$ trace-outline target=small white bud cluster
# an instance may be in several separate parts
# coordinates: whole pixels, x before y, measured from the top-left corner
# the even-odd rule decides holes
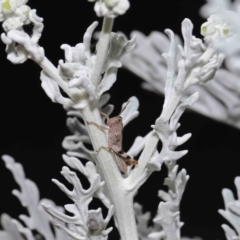
[[[96,2],[94,7],[95,13],[96,11],[97,16],[101,17],[105,17],[114,18],[118,16],[118,15],[122,15],[127,11],[130,6],[130,4],[128,0],[87,0],[90,2]]]
[[[204,40],[209,43],[210,42],[213,40],[221,39],[225,39],[231,36],[232,36],[233,32],[231,27],[221,16],[217,14],[213,14],[206,20],[208,21],[201,25],[201,33],[204,37],[205,38]]]
[[[26,4],[28,0],[0,0],[0,21],[3,22],[3,29],[7,32],[11,30],[18,29],[20,29],[23,25],[31,23],[30,22],[29,17],[30,7],[26,5],[24,4]]]

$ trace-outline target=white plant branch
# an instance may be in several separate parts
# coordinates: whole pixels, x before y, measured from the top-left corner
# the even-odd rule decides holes
[[[165,55],[169,68],[169,72],[165,92],[166,97],[162,113],[155,123],[154,130],[142,140],[141,148],[134,152],[140,151],[144,148],[137,166],[130,172],[128,177],[124,179],[120,173],[114,162],[113,155],[108,151],[100,148],[107,145],[107,139],[104,131],[100,130],[97,126],[91,124],[86,126],[91,141],[95,150],[101,149],[96,157],[97,157],[96,163],[101,175],[106,183],[110,198],[115,207],[115,220],[123,239],[137,239],[135,229],[135,223],[132,210],[133,209],[132,200],[134,195],[138,189],[147,179],[153,171],[160,170],[163,162],[168,161],[176,161],[188,152],[187,151],[175,152],[174,149],[185,142],[192,135],[188,134],[180,138],[176,136],[176,131],[179,126],[178,121],[183,111],[197,100],[199,94],[194,94],[180,104],[181,99],[186,89],[193,84],[205,82],[211,80],[222,61],[222,56],[214,51],[212,48],[205,49],[200,40],[192,37],[192,23],[188,20],[183,21],[183,31],[185,42],[184,48],[179,47],[181,56],[178,62],[179,71],[177,77],[170,71],[175,71],[173,65],[177,59],[176,46],[173,33],[169,30],[167,32],[171,39],[171,47],[169,53]],[[89,107],[87,104],[82,110],[80,115],[85,122],[93,122],[101,126],[103,122],[96,104]],[[155,149],[160,138],[164,146],[160,153]],[[79,129],[85,129],[82,125]],[[178,227],[174,230],[179,231]],[[166,203],[168,207],[170,203]]]
[[[183,99],[184,92],[192,85],[204,83],[212,79],[223,60],[223,55],[217,52],[210,43],[211,38],[207,39],[207,47],[203,44],[201,40],[192,36],[193,25],[190,20],[185,19],[182,24],[182,31],[184,42],[183,46],[177,46],[178,41],[172,31],[168,29],[166,33],[170,39],[170,47],[168,52],[162,56],[167,66],[167,75],[165,89],[165,100],[162,112],[152,126],[153,130],[144,137],[137,137],[129,151],[130,157],[119,147],[119,151],[110,147],[119,143],[122,137],[120,132],[112,130],[109,121],[104,125],[107,116],[103,117],[101,111],[110,114],[113,109],[113,105],[107,104],[110,96],[104,93],[110,89],[117,79],[117,70],[122,66],[121,57],[135,48],[136,37],[129,41],[121,34],[111,33],[112,29],[114,18],[126,12],[129,7],[129,0],[88,0],[95,3],[95,10],[98,16],[104,16],[102,29],[96,50],[96,54],[91,52],[90,48],[92,35],[97,25],[97,21],[90,25],[83,37],[83,42],[72,47],[64,43],[61,47],[64,51],[65,59],[60,61],[57,68],[46,58],[43,49],[37,44],[43,29],[42,19],[36,16],[36,12],[32,12],[29,17],[17,20],[15,15],[9,13],[8,8],[4,5],[4,29],[7,33],[2,35],[2,40],[7,46],[8,59],[14,63],[22,63],[28,58],[34,60],[43,70],[41,74],[42,87],[52,101],[62,104],[68,112],[69,118],[67,123],[72,135],[65,138],[63,143],[68,155],[64,155],[64,161],[71,167],[81,172],[88,180],[91,186],[84,190],[76,174],[67,167],[63,167],[61,174],[74,186],[72,191],[57,180],[52,180],[74,203],[65,205],[65,209],[74,216],[69,216],[47,202],[42,204],[45,210],[51,215],[53,224],[74,239],[93,239],[106,240],[111,228],[106,229],[108,223],[113,214],[116,225],[123,240],[139,240],[134,211],[133,198],[141,186],[154,171],[160,171],[162,164],[166,163],[169,169],[168,179],[166,181],[170,191],[161,195],[166,203],[160,203],[155,222],[161,225],[162,232],[156,232],[155,227],[152,234],[166,236],[168,240],[180,240],[179,204],[188,178],[184,170],[177,173],[176,161],[186,154],[187,150],[178,151],[174,150],[190,138],[191,134],[186,134],[181,137],[177,137],[178,122],[185,109],[195,103],[198,98],[198,93],[193,93],[188,98]],[[41,224],[46,223],[45,216],[41,211],[36,216],[36,207],[39,201],[36,192],[36,188],[25,179],[21,169],[11,158],[5,156],[8,166],[13,172],[23,192],[15,192],[21,201],[29,207],[30,214],[35,218],[20,217],[30,229],[35,228],[48,240],[55,240],[50,229],[43,234],[44,229]],[[131,97],[128,102],[123,104],[123,111],[120,115],[120,130],[138,115],[139,103],[137,97]],[[94,196],[99,198],[108,209],[108,216],[104,219],[100,209],[94,210],[89,210],[89,204]],[[29,36],[21,27],[29,22],[33,22],[33,36]],[[18,230],[30,240],[32,236],[28,229],[17,223]],[[117,156],[125,167],[123,175],[115,162]],[[147,213],[145,219],[138,217],[138,224],[142,224],[146,227]],[[131,157],[141,154],[137,164]],[[127,164],[130,158],[137,165],[133,167]],[[24,2],[19,2],[11,12],[21,7]],[[34,208],[26,200],[26,196],[35,203]],[[159,139],[162,143],[162,148],[160,152],[157,148]],[[86,164],[80,163],[76,156],[86,160]],[[62,96],[60,88],[66,93],[67,97]],[[88,149],[87,144],[91,144],[92,149]],[[31,195],[29,189],[36,193]],[[109,137],[110,132],[116,135]],[[109,139],[114,142],[109,144]]]
[[[237,191],[237,199],[235,199],[232,191],[228,189],[223,189],[222,192],[225,208],[225,210],[219,210],[219,212],[231,225],[231,227],[226,224],[223,224],[222,227],[225,233],[227,240],[229,240],[240,239],[240,189],[240,177],[236,177],[235,180],[235,184]]]
[[[98,86],[100,81],[100,76],[103,72],[103,67],[106,60],[108,50],[109,46],[112,28],[114,19],[105,17],[104,20],[98,46],[96,60],[96,64],[93,73],[91,77],[91,82],[96,86]]]
[[[133,194],[126,191],[126,186],[124,185],[123,178],[115,163],[113,155],[108,151],[103,149],[98,152],[97,158],[97,168],[101,169],[101,173],[106,184],[111,201],[114,204],[115,220],[122,239],[138,239],[135,222],[133,210]],[[107,139],[105,133],[97,127],[93,125],[88,125],[89,136],[90,136],[94,149],[98,150],[102,146],[107,146]],[[85,107],[82,112],[86,120],[94,122],[100,125],[103,125],[103,123],[98,109],[92,110]]]
[[[69,158],[65,156],[65,161],[76,168],[80,171],[86,176],[90,182],[90,186],[88,190],[83,189],[81,184],[75,172],[71,171],[68,167],[63,167],[61,174],[66,178],[68,182],[72,184],[74,187],[72,191],[68,190],[64,185],[53,178],[53,182],[70,198],[71,198],[74,204],[65,205],[65,209],[74,215],[71,217],[65,214],[48,204],[42,202],[42,205],[47,212],[53,217],[52,222],[56,227],[62,230],[68,234],[72,238],[77,240],[84,239],[96,239],[103,240],[107,239],[107,235],[113,228],[105,229],[109,221],[113,214],[113,206],[109,204],[108,198],[104,197],[103,193],[101,189],[104,183],[100,181],[100,177],[97,173],[94,167],[93,163],[89,162],[85,167],[74,158]],[[102,197],[109,206],[108,216],[104,220],[100,208],[96,210],[88,210],[88,206],[92,199],[94,192],[98,197],[102,192]],[[68,224],[72,227],[67,227]]]
[[[166,237],[166,235],[162,228],[159,225],[155,224],[153,225],[155,226],[149,226],[149,222],[151,218],[151,214],[152,213],[148,212],[143,213],[142,207],[140,204],[136,203],[134,203],[134,208],[137,222],[137,226],[139,235],[139,238],[142,240],[161,239]]]
[[[240,85],[238,80],[240,76],[239,70],[240,68],[239,59],[239,55],[231,55],[226,58],[226,62],[227,70],[223,69],[219,69],[216,74],[213,81],[210,81],[204,84],[194,85],[187,89],[183,97],[183,100],[196,92],[199,92],[200,96],[199,100],[195,104],[190,107],[192,110],[221,122],[228,124],[237,128],[240,128],[239,108],[239,101]],[[136,43],[136,47],[132,52],[122,57],[123,66],[141,78],[145,81],[142,85],[143,88],[161,95],[164,95],[164,91],[165,79],[167,75],[167,67],[166,62],[162,56],[163,53],[169,50],[170,46],[170,41],[163,33],[155,31],[148,36],[146,36],[142,33],[138,31],[133,31],[130,36],[136,36],[137,40]],[[226,50],[230,50],[233,47],[239,46],[239,44],[230,44],[226,46]],[[220,1],[214,1],[215,7],[221,6]],[[182,43],[176,35],[176,41],[178,45]],[[236,4],[230,9],[237,9],[237,2]],[[205,9],[209,11],[209,7],[207,5]],[[203,15],[205,16],[209,16],[209,12]],[[174,73],[177,74],[177,66]]]
[[[35,229],[47,239],[52,240],[55,238],[52,232],[48,221],[48,217],[44,211],[39,204],[39,193],[35,183],[25,178],[23,170],[21,164],[15,163],[14,159],[9,156],[5,155],[2,157],[5,162],[6,166],[13,174],[15,181],[20,185],[21,192],[17,190],[13,190],[13,194],[18,198],[22,205],[28,209],[30,217],[21,214],[20,218],[26,225],[30,229]]]
[[[22,240],[21,234],[26,237],[27,240],[31,240],[35,239],[33,232],[34,229],[36,231],[47,240],[62,240],[64,239],[69,240],[73,239],[68,237],[62,232],[56,228],[55,231],[55,236],[52,231],[50,225],[50,221],[49,217],[41,206],[41,201],[47,202],[52,205],[54,205],[54,203],[48,199],[40,200],[38,188],[34,182],[26,178],[21,164],[15,162],[13,158],[7,155],[2,156],[7,168],[11,171],[15,180],[18,184],[21,190],[13,190],[13,194],[18,198],[22,205],[22,206],[26,208],[30,216],[22,215],[18,217],[25,223],[26,227],[21,224],[18,220],[12,219],[6,215],[2,215],[2,224],[5,230],[5,235],[9,235],[11,240]],[[62,208],[58,207],[61,212]],[[1,240],[1,233],[0,238]]]
[[[95,165],[91,162],[87,162],[85,166],[76,158],[72,157],[69,157],[65,155],[63,157],[64,160],[67,164],[68,165],[74,169],[75,169],[82,173],[89,180],[90,184],[93,184],[94,182],[94,178],[97,174],[97,170],[96,165]],[[104,190],[103,185],[102,185],[94,192],[93,196],[98,198],[103,202],[106,207],[110,209],[111,207],[111,203]]]
[[[1,225],[3,229],[3,230],[0,231],[0,239],[3,240],[24,240],[24,239],[21,235],[21,234],[18,229],[16,225],[14,224],[12,220],[13,220],[10,216],[6,214],[2,214],[1,217]]]
[[[182,97],[187,88],[191,85],[205,82],[212,79],[216,71],[222,62],[223,58],[222,55],[217,53],[210,47],[206,49],[200,40],[192,36],[192,30],[193,26],[189,20],[185,19],[182,25],[182,30],[184,37],[184,47],[179,46],[181,57],[179,58],[177,53],[175,37],[173,33],[169,30],[166,31],[171,40],[170,50],[169,50],[168,54],[164,54],[168,67],[167,81],[165,87],[165,100],[162,113],[156,121],[154,128],[155,131],[151,133],[145,144],[145,147],[139,160],[139,166],[134,169],[127,180],[129,184],[128,190],[133,191],[142,185],[153,171],[161,169],[161,166],[164,161],[175,160],[179,159],[187,153],[187,151],[176,152],[171,150],[180,145],[189,139],[191,135],[187,134],[181,138],[177,138],[176,131],[179,126],[178,121],[183,111],[197,101],[198,97],[198,93],[193,94],[181,104],[180,103]],[[156,149],[159,137],[163,143],[163,147],[159,155]],[[176,68],[175,66],[178,61],[179,70],[177,77],[175,74]],[[217,63],[212,65],[211,61]]]
[[[165,202],[160,202],[158,209],[157,215],[155,217],[153,221],[163,227],[163,229],[167,239],[176,239],[181,240],[181,235],[180,230],[183,224],[180,220],[180,204],[182,197],[184,191],[189,177],[186,173],[186,170],[184,169],[177,173],[178,169],[178,166],[175,161],[170,161],[166,163],[168,170],[168,176],[163,183],[168,186],[168,193],[164,191],[160,190],[159,193],[159,197]],[[162,234],[162,231],[159,232],[151,233],[150,236],[154,236]]]

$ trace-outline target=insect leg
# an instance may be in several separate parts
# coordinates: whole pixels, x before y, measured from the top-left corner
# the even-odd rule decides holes
[[[112,149],[116,155],[117,155],[121,158],[123,159],[127,166],[136,165],[138,164],[138,161],[132,158],[126,153],[123,151],[116,151],[113,149]]]
[[[102,149],[109,150],[107,151],[112,151],[112,148],[104,146],[102,146],[95,152],[98,152]]]
[[[94,122],[88,122],[87,120],[87,124],[92,124],[99,128],[99,129],[104,130],[109,130],[109,128],[104,126],[102,126]]]
[[[120,155],[116,153],[111,147],[102,146],[96,151],[98,152],[101,150],[99,149],[104,149],[109,151],[113,153],[113,156],[115,161],[117,165],[119,170],[123,173],[126,173],[127,171],[127,163],[126,165],[124,158],[123,160],[122,156],[118,156]]]
[[[108,115],[103,112],[100,111],[100,115],[101,114],[106,117],[107,121],[108,122],[109,122],[109,118],[110,119]]]

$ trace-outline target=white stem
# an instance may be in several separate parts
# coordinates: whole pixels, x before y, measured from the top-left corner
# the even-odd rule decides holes
[[[168,99],[169,99],[166,105],[164,104],[163,110],[160,116],[161,119],[165,122],[169,121],[171,117],[176,109],[182,97],[182,94],[179,94],[177,91],[173,90],[173,91]]]
[[[59,74],[58,69],[45,57],[44,56],[44,60],[40,62],[36,62],[47,74],[48,75],[53,79],[54,79],[64,92],[70,96],[71,96],[71,94],[69,90],[68,83],[62,79],[60,75]]]
[[[131,193],[130,195],[128,191],[127,193],[124,187],[124,191],[125,195],[123,194],[119,194],[119,198],[117,200],[116,206],[114,212],[115,220],[118,227],[118,230],[122,239],[127,240],[139,240],[136,223],[134,211],[133,202],[133,197]]]
[[[81,96],[81,92],[79,89],[75,88],[71,88],[71,92],[68,85],[68,82],[62,79],[62,78],[59,74],[58,70],[45,56],[42,62],[36,62],[52,79],[56,81],[56,82],[63,91],[74,101],[79,101],[79,99]]]
[[[176,227],[177,231],[176,229],[177,233],[176,231],[177,239],[178,240],[182,239],[181,238],[181,228],[179,227],[180,225],[180,217],[178,216],[175,222]]]
[[[138,240],[138,236],[133,207],[133,194],[127,191],[123,183],[123,178],[115,162],[113,155],[108,151],[101,149],[98,155],[97,165],[99,169],[108,189],[110,199],[114,206],[115,218],[121,238],[125,240]],[[68,83],[62,79],[57,70],[55,66],[45,57],[44,60],[37,63],[50,77],[56,81],[61,88],[63,90],[71,97],[73,97],[72,88],[70,93],[68,86]],[[101,130],[94,125],[90,124],[86,124],[94,149],[97,150],[102,146],[108,146],[107,138],[105,132]],[[83,117],[85,121],[98,123],[99,125],[103,125],[102,119],[98,109],[95,105],[91,106],[87,105],[82,111]]]
[[[132,190],[136,190],[146,181],[149,176],[147,175],[146,174],[143,178],[142,175],[143,173],[147,163],[151,157],[155,150],[159,140],[159,138],[155,131],[153,131],[148,134],[145,145],[144,149],[139,159],[139,163],[131,173],[129,178],[125,180],[127,181],[130,186],[131,183],[130,191]],[[162,112],[160,116],[161,119],[166,122],[170,120],[170,119],[177,107],[179,103],[182,96],[181,94],[177,94],[175,90],[169,98],[169,101],[165,104]],[[140,182],[139,181],[140,178],[142,178]]]
[[[115,220],[117,224],[121,238],[125,240],[138,240],[138,237],[133,206],[133,194],[127,191],[124,185],[124,180],[115,162],[113,155],[108,150],[101,149],[97,156],[97,165],[101,172],[102,177],[107,187],[110,199],[114,206],[114,212]],[[92,124],[86,124],[94,149],[97,150],[102,146],[108,146],[107,139],[105,132]],[[82,110],[82,113],[84,120],[90,122],[94,122],[100,125],[103,125],[101,117],[98,109],[95,105],[91,107],[87,106]]]
[[[159,141],[159,137],[157,135],[155,131],[151,131],[146,137],[146,141],[145,146],[138,161],[138,165],[134,168],[130,174],[129,178],[126,179],[127,184],[130,185],[135,186],[135,184],[138,184],[138,181],[143,172],[145,168],[147,163],[151,157],[155,150],[158,142]],[[134,188],[132,188],[135,190],[138,190]]]
[[[109,49],[109,45],[111,34],[112,29],[114,20],[114,18],[109,18],[105,17],[103,23],[102,30],[100,35],[99,42],[97,48],[97,54],[94,68],[93,72],[91,76],[91,80],[93,84],[97,87],[99,85],[100,79],[103,69],[104,64],[106,59],[107,53]]]

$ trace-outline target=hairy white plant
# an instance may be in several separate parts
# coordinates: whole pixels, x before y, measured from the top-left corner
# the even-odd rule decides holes
[[[68,182],[72,184],[74,187],[72,191],[68,190],[64,185],[53,178],[53,182],[75,203],[71,204],[65,205],[65,209],[74,215],[71,217],[58,210],[54,207],[48,204],[44,203],[42,205],[45,210],[53,217],[52,223],[58,228],[65,232],[74,239],[97,239],[102,240],[107,239],[107,235],[113,229],[111,228],[105,229],[107,225],[113,214],[113,206],[109,202],[108,198],[104,195],[103,188],[104,182],[100,182],[100,177],[97,173],[95,165],[91,162],[88,162],[85,167],[77,158],[71,158],[64,156],[65,162],[70,166],[76,169],[85,175],[88,179],[91,185],[88,190],[84,190],[75,172],[71,171],[68,167],[63,167],[61,174],[66,178]],[[104,219],[102,215],[102,211],[100,207],[96,210],[88,210],[88,206],[92,199],[94,194],[101,200],[109,207],[108,216]],[[70,228],[67,227],[66,223],[72,227]]]
[[[45,199],[40,200],[38,188],[34,182],[26,178],[24,172],[23,168],[21,164],[15,162],[13,158],[7,155],[3,155],[3,159],[7,168],[11,171],[15,180],[18,184],[21,190],[13,190],[13,194],[18,198],[22,205],[22,206],[26,208],[30,216],[22,215],[18,216],[26,226],[23,225],[20,221],[13,219],[9,216],[5,214],[1,214],[1,224],[4,230],[0,232],[0,240],[35,240],[37,237],[34,232],[35,230],[43,238],[49,240],[70,240],[72,239],[56,228],[54,229],[55,235],[51,229],[50,224],[50,219],[46,212],[42,209],[41,204],[43,201],[53,205],[55,204],[52,201]],[[63,209],[61,207],[57,207],[59,211],[63,212]]]
[[[67,119],[67,124],[72,134],[64,139],[63,146],[69,152],[63,157],[68,166],[81,172],[88,180],[90,184],[89,189],[84,189],[76,173],[64,166],[61,173],[73,186],[73,190],[69,190],[64,184],[54,179],[53,182],[73,201],[69,204],[64,207],[72,216],[67,215],[47,201],[42,204],[43,208],[52,216],[51,222],[73,239],[107,239],[112,228],[106,228],[112,216],[122,240],[132,240],[152,238],[159,239],[163,237],[169,240],[181,240],[180,228],[183,224],[180,220],[179,206],[188,178],[185,169],[178,171],[177,160],[187,154],[187,150],[175,150],[190,138],[192,134],[186,134],[181,137],[177,136],[177,130],[180,126],[179,120],[184,111],[198,100],[199,93],[195,92],[185,97],[186,90],[193,85],[205,83],[213,79],[223,60],[223,54],[219,53],[212,45],[211,39],[207,39],[206,43],[192,35],[193,25],[189,19],[185,19],[182,24],[183,45],[176,46],[179,42],[173,32],[167,28],[166,33],[170,40],[169,51],[162,56],[168,68],[164,90],[165,99],[162,111],[149,133],[144,137],[137,136],[130,150],[125,154],[123,149],[117,150],[110,148],[108,140],[108,133],[110,126],[104,125],[106,115],[112,112],[113,106],[108,103],[110,96],[104,93],[109,90],[116,81],[118,68],[122,67],[121,58],[134,48],[136,39],[133,37],[129,42],[122,34],[112,33],[114,18],[124,13],[129,8],[129,2],[125,0],[97,0],[95,4],[95,10],[98,16],[104,16],[103,24],[95,54],[90,49],[92,35],[97,25],[97,21],[90,25],[83,37],[83,42],[73,47],[66,44],[61,46],[65,54],[65,60],[60,60],[56,68],[47,58],[43,49],[38,43],[43,27],[42,19],[36,15],[36,10],[30,10],[27,19],[16,19],[15,12],[25,3],[17,0],[1,1],[4,22],[9,21],[8,27],[4,27],[5,33],[1,37],[6,46],[8,60],[15,64],[21,64],[29,58],[36,62],[42,69],[41,76],[42,87],[52,101],[62,104],[71,118]],[[152,173],[161,170],[163,163],[168,167],[168,176],[164,182],[168,187],[168,192],[160,191],[159,196],[165,201],[160,203],[154,221],[157,227],[150,229],[142,229],[137,227],[135,214],[138,218],[140,208],[135,203],[135,212],[133,200],[139,189],[147,180]],[[46,218],[46,214],[38,204],[39,199],[32,195],[28,198],[34,197],[34,202],[39,208],[39,215],[29,206],[31,218],[21,217],[27,227],[17,224],[17,228],[29,240],[33,238],[29,229],[35,229],[47,240],[55,239],[50,230],[44,232],[47,227],[42,228],[42,222],[38,224],[39,218]],[[125,108],[120,115],[119,129],[138,116],[139,103],[136,97],[131,97],[127,103],[122,103]],[[19,168],[20,177],[19,183],[22,188],[22,194],[18,192],[18,197],[25,203],[25,191],[28,195],[29,181],[25,181],[21,168],[9,157],[4,156],[5,160],[16,177],[15,168]],[[118,156],[124,165],[126,160],[139,155],[138,164],[134,166],[126,166],[127,172],[121,173],[114,160]],[[101,209],[89,210],[89,205],[93,197],[100,199],[108,210],[107,218],[103,218]],[[111,140],[114,145],[121,143],[121,132],[113,131],[113,135]],[[32,23],[33,32],[31,36],[24,31],[23,24]],[[156,148],[160,140],[162,144],[162,150]],[[13,12],[9,15],[5,10],[9,8]],[[142,221],[139,216],[138,225]],[[93,147],[88,149],[88,143]],[[36,192],[36,187],[31,190]],[[65,92],[66,96],[61,91]]]
[[[240,76],[240,67],[239,56],[235,50],[231,51],[236,55],[228,55],[225,61],[227,69],[219,69],[214,77],[214,81],[210,81],[205,84],[195,85],[188,88],[183,98],[187,98],[195,92],[200,92],[200,98],[195,104],[190,107],[192,110],[221,122],[228,124],[237,128],[240,128],[240,104],[239,106],[240,100],[239,96],[240,90],[240,84],[238,80]],[[168,51],[170,47],[170,41],[162,32],[153,31],[148,37],[138,31],[133,31],[130,36],[137,36],[136,48],[131,52],[122,58],[123,66],[141,78],[145,81],[142,85],[144,89],[163,95],[164,93],[165,80],[167,75],[167,66],[163,56],[164,52]],[[232,27],[217,15],[215,14],[209,18],[208,22],[207,22],[202,25],[201,32],[206,41],[219,37],[215,43],[216,44],[221,42],[219,38],[230,41],[234,35]],[[208,17],[212,13],[218,13],[214,11],[212,12],[208,5],[201,11],[204,13],[202,17]],[[230,43],[226,45],[226,49],[220,49],[225,52],[240,45]],[[222,1],[209,1],[209,5],[214,3],[216,8],[220,7]],[[230,9],[238,9],[238,1]],[[180,38],[176,37],[176,43],[182,45]],[[177,75],[178,69],[176,66],[175,71]],[[236,26],[239,21],[235,21]]]
[[[232,191],[228,189],[223,189],[222,192],[225,208],[225,210],[219,210],[219,213],[230,223],[232,227],[228,226],[227,224],[223,224],[222,227],[225,233],[227,240],[234,240],[240,239],[240,177],[236,177],[234,182],[237,190],[237,200],[235,199]]]

